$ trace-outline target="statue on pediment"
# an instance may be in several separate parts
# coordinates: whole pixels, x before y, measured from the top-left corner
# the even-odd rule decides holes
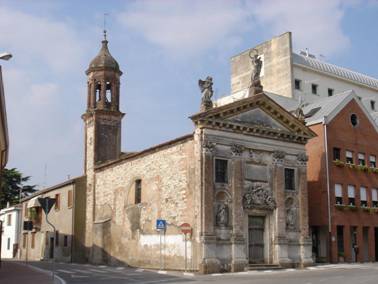
[[[249,88],[249,96],[257,94],[262,92],[263,90],[263,86],[261,85],[260,76],[263,62],[262,61],[257,52],[257,50],[253,49],[249,52],[249,56],[251,59],[252,67],[251,80],[251,84]]]
[[[247,190],[243,197],[243,207],[246,209],[265,209],[274,210],[276,207],[276,203],[273,197],[272,192],[267,183],[253,183]]]
[[[201,111],[206,111],[212,108],[213,106],[212,100],[211,99],[213,95],[213,90],[212,85],[213,87],[213,81],[212,77],[208,76],[207,76],[205,80],[203,80],[199,79],[198,83],[201,91],[202,96],[201,103]]]

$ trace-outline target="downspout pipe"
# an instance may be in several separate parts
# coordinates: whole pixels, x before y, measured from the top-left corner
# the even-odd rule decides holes
[[[327,126],[327,122],[326,124],[327,117],[325,116],[322,123],[323,124],[324,136],[325,157],[326,180],[327,192],[327,202],[328,222],[328,240],[329,238],[328,245],[328,252],[329,262],[332,262],[332,227],[331,204],[330,189],[330,185],[329,164],[329,156],[328,145]]]

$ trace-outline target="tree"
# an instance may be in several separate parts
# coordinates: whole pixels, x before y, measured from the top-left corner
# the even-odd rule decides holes
[[[0,182],[0,208],[5,208],[8,201],[12,205],[19,202],[19,197],[23,198],[35,192],[35,185],[24,185],[30,179],[30,175],[25,177],[15,168],[9,169],[5,168],[1,173]]]

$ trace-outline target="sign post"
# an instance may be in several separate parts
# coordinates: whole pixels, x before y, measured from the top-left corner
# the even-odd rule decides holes
[[[44,198],[38,198],[38,200],[42,208],[45,213],[46,217],[46,223],[47,223],[53,228],[54,240],[57,241],[55,240],[56,236],[56,230],[55,226],[51,223],[49,222],[48,218],[48,214],[53,206],[55,204],[56,200],[55,198],[46,197]],[[55,252],[53,255],[53,260],[52,265],[53,263],[52,276],[54,282],[55,272]],[[54,251],[54,242],[52,245]]]
[[[191,228],[190,224],[186,223],[183,223],[180,227],[181,231],[184,235],[185,249],[185,272],[187,272],[187,235],[189,235],[190,236],[192,232],[192,228]]]
[[[161,219],[157,219],[156,222],[156,230],[160,231],[159,232],[160,238],[160,270],[163,270],[164,264],[163,266],[162,251],[162,234],[165,232],[167,223],[166,224],[166,220]]]

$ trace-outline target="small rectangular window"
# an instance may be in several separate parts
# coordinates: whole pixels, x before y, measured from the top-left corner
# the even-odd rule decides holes
[[[375,111],[375,101],[373,100],[370,101],[371,110]]]
[[[68,236],[66,235],[64,235],[64,247],[67,247],[68,245]]]
[[[140,179],[139,179],[135,181],[135,204],[137,204],[141,203],[142,192],[141,181]]]
[[[378,207],[378,190],[376,189],[372,189],[372,207],[376,207],[374,208]]]
[[[13,215],[9,214],[7,216],[7,226],[11,226],[12,216]]]
[[[351,151],[346,151],[346,162],[352,164],[354,163],[353,158],[353,152]]]
[[[374,155],[370,155],[369,157],[370,167],[375,168],[376,168],[376,156]]]
[[[318,94],[318,85],[316,84],[311,84],[312,95],[313,94]]]
[[[55,245],[56,247],[59,246],[59,231],[57,230],[55,234]]]
[[[10,250],[10,238],[7,238],[7,250]]]
[[[297,90],[301,90],[301,80],[297,79],[295,79],[295,89]]]
[[[348,185],[348,204],[354,206],[355,206],[355,187],[352,185]]]
[[[31,234],[31,248],[34,249],[35,247],[35,234],[37,233],[33,232]]]
[[[73,203],[73,191],[71,190],[70,189],[67,193],[67,207],[70,208],[72,207]]]
[[[334,147],[333,150],[333,160],[340,160],[341,155],[340,154],[341,151],[340,148],[338,148]]]
[[[361,207],[367,207],[367,195],[366,188],[364,187],[360,187],[360,199]]]
[[[341,184],[340,184],[335,184],[335,192],[336,204],[340,205],[343,204],[342,186]]]
[[[55,194],[55,199],[56,199],[54,208],[56,209],[54,210],[59,210],[60,208],[60,194]]]
[[[334,92],[334,90],[330,88],[328,88],[328,95],[329,97],[333,96]]]
[[[218,183],[227,183],[228,181],[228,161],[223,159],[215,159],[215,182]]]
[[[295,171],[294,169],[286,168],[284,169],[285,179],[285,190],[295,190]]]
[[[365,158],[365,154],[361,153],[358,153],[358,164],[362,166],[365,166],[366,165]]]

